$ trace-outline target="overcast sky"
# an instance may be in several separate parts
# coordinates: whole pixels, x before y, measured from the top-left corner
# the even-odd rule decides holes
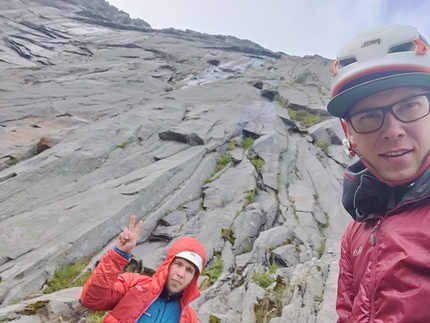
[[[265,0],[107,0],[110,4],[128,13],[133,18],[140,18],[150,24],[152,28],[158,29],[171,27],[183,30],[187,29],[210,34],[232,35],[241,38],[253,41],[273,51],[281,51],[287,54],[301,56],[318,54],[327,58],[335,58],[338,49],[348,40],[363,30],[378,24],[397,23],[413,25],[423,34],[426,39],[430,41],[430,0]]]

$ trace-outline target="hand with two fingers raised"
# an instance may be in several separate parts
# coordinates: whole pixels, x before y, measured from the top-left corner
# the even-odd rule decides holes
[[[119,235],[117,239],[115,244],[116,248],[123,252],[127,254],[131,254],[131,252],[136,245],[138,237],[143,226],[143,221],[139,221],[136,227],[135,226],[136,217],[133,214],[130,218],[129,226],[122,231]]]

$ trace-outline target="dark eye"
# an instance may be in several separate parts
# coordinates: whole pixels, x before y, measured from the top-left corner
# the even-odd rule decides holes
[[[407,110],[408,110],[419,107],[420,105],[420,101],[418,100],[412,100],[414,101],[410,101],[402,103],[397,107],[397,111],[401,112]]]
[[[373,119],[380,118],[381,114],[375,111],[376,112],[372,112],[370,111],[368,112],[364,112],[358,115],[357,116],[360,121],[375,120]]]

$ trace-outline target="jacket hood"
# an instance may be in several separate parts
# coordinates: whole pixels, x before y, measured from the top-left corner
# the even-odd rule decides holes
[[[382,215],[400,206],[404,203],[420,199],[430,194],[430,168],[427,168],[416,180],[404,185],[392,186],[385,183],[374,176],[366,167],[360,159],[348,167],[344,174],[344,178],[342,202],[347,212],[352,216],[355,221],[360,222],[366,221],[374,218],[379,215]]]
[[[206,265],[206,253],[204,248],[200,242],[196,239],[191,237],[181,237],[175,241],[169,250],[165,259],[161,265],[158,268],[153,277],[152,286],[157,292],[161,293],[167,279],[170,264],[173,260],[179,253],[187,251],[192,252],[198,254],[202,258],[203,262],[202,266]],[[197,285],[197,281],[200,275],[201,274],[197,271],[196,275],[190,283],[183,292],[180,302],[181,302],[181,309],[195,299],[200,296],[200,292]]]

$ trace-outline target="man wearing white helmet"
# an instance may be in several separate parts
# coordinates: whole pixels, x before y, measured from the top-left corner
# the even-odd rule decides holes
[[[139,234],[143,226],[142,220],[135,226],[135,217],[131,216],[129,226],[121,232],[117,239],[115,247],[106,253],[85,285],[82,292],[80,300],[85,307],[97,311],[111,311],[102,322],[168,323],[172,322],[189,323],[198,323],[195,311],[188,305],[200,295],[197,284],[197,280],[206,261],[206,253],[199,241],[191,237],[183,237],[178,239],[169,250],[165,259],[152,277],[145,276],[134,273],[122,272],[131,256],[131,251],[136,245]]]
[[[430,297],[430,120],[429,112],[430,90],[430,60],[429,45],[414,27],[401,25],[389,25],[370,29],[355,37],[340,49],[332,69],[332,98],[327,108],[332,115],[340,118],[346,135],[345,143],[351,154],[359,156],[359,160],[345,170],[343,204],[353,219],[342,238],[337,304],[338,322],[430,322],[430,308],[427,304]]]

